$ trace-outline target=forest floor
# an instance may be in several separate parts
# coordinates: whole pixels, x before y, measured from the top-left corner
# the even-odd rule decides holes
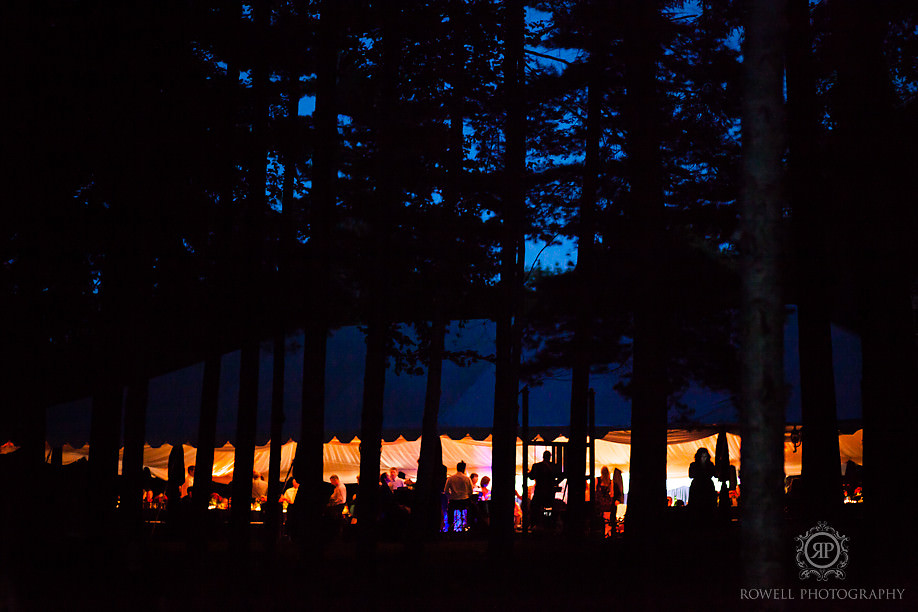
[[[421,551],[410,556],[400,541],[379,541],[372,561],[358,561],[357,545],[349,538],[334,540],[317,558],[303,559],[298,549],[286,540],[270,555],[255,542],[246,556],[233,555],[224,544],[214,543],[195,555],[182,539],[159,536],[133,546],[120,543],[103,548],[86,540],[49,543],[18,560],[8,551],[2,552],[4,569],[0,573],[0,612],[43,610],[215,610],[335,610],[598,610],[602,609],[665,610],[767,609],[754,585],[743,585],[739,547],[739,530],[735,524],[698,530],[670,530],[662,534],[654,550],[631,550],[629,542],[619,536],[607,539],[591,538],[575,543],[558,534],[535,534],[515,540],[512,561],[498,564],[488,555],[487,540],[481,537],[442,538],[425,544]],[[918,610],[918,585],[870,577],[863,559],[855,561],[855,546],[846,581],[804,582],[797,577],[794,556],[796,524],[787,525],[789,575],[785,587],[771,593],[773,610]],[[864,588],[905,588],[902,601],[839,600],[826,591],[807,597],[803,589],[851,589]],[[854,526],[846,526],[852,545],[861,538]]]

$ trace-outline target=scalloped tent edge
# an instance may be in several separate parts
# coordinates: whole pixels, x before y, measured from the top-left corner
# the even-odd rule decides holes
[[[693,429],[672,429],[668,431],[667,462],[667,478],[674,484],[687,480],[687,471],[697,449],[705,447],[714,453],[718,428]],[[475,437],[468,433],[458,440],[445,434],[440,436],[443,450],[443,462],[451,472],[459,461],[467,463],[468,471],[491,476],[491,435]],[[349,442],[341,442],[334,436],[324,446],[324,477],[326,481],[333,473],[347,483],[356,482],[360,465],[359,438],[355,437]],[[382,441],[380,472],[395,467],[411,476],[415,476],[422,437],[410,439],[400,435],[389,441]],[[613,430],[596,439],[596,471],[602,466],[617,467],[627,474],[630,466],[630,430]],[[852,433],[839,433],[840,469],[850,460],[863,465],[863,429],[858,429]],[[145,445],[143,463],[156,478],[166,479],[168,474],[168,458],[173,446],[168,443],[157,447]],[[228,442],[214,451],[214,481],[228,483],[232,477],[235,454],[234,446]],[[787,476],[800,474],[803,449],[799,443],[796,451],[790,437],[792,427],[788,425],[785,435],[785,472]],[[89,444],[78,447],[63,445],[62,460],[65,465],[89,458]],[[290,473],[297,443],[291,439],[281,446],[281,472],[285,477]],[[270,454],[270,444],[255,447],[254,470],[267,476]],[[728,429],[726,433],[731,463],[739,469],[741,442],[740,436]],[[197,451],[193,446],[185,444],[183,448],[185,466],[194,465]],[[522,473],[522,440],[517,438],[516,464],[518,481]],[[538,460],[542,452],[537,445],[529,447],[529,465]],[[6,442],[0,449],[4,455],[17,450],[16,446]],[[559,434],[545,439],[562,442],[567,439]],[[46,446],[46,456],[50,461],[51,449]],[[119,474],[121,469],[119,453]]]

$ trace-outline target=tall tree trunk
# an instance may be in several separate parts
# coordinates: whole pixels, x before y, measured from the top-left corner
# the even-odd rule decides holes
[[[369,299],[365,304],[367,327],[362,417],[361,421],[359,510],[360,550],[364,561],[371,561],[375,553],[377,515],[380,509],[378,496],[386,370],[386,354],[389,332],[389,297],[386,279],[386,256],[389,248],[388,239],[389,217],[397,208],[400,195],[397,176],[396,147],[396,117],[401,39],[399,25],[402,18],[402,2],[394,2],[380,7],[382,24],[382,58],[379,102],[375,117],[378,146],[376,165],[376,198],[370,216],[371,263],[368,293]]]
[[[660,252],[664,230],[663,209],[663,176],[658,125],[660,124],[656,66],[662,52],[658,38],[660,10],[658,2],[629,2],[625,33],[628,145],[628,163],[636,241],[634,245],[642,271],[635,298],[634,314],[631,472],[626,522],[629,536],[648,542],[655,533],[663,512],[666,488],[667,403],[664,344],[668,335],[668,314],[660,297],[663,261]]]
[[[492,495],[489,552],[496,561],[504,561],[512,555],[516,447],[516,431],[518,419],[519,354],[518,349],[520,293],[522,279],[519,269],[522,229],[526,193],[525,184],[526,154],[525,131],[525,105],[522,93],[524,78],[524,56],[525,8],[521,0],[507,0],[504,4],[504,25],[503,94],[506,107],[504,184],[501,215],[501,273],[496,321],[496,360],[492,455],[493,490]]]
[[[815,84],[812,65],[809,8],[807,0],[789,0],[790,29],[788,34],[787,79],[789,150],[789,195],[794,213],[794,239],[798,266],[797,289],[800,377],[803,430],[804,434],[802,481],[807,502],[805,506],[814,519],[828,520],[839,510],[841,505],[840,457],[839,451],[829,303],[831,276],[826,264],[827,254],[824,220],[829,213],[824,190],[817,187],[819,157],[815,148],[819,137]]]
[[[149,380],[144,369],[145,364],[137,364],[127,391],[125,406],[125,419],[124,448],[122,460],[122,489],[119,509],[129,538],[137,538],[142,531],[143,485],[143,454],[145,443],[145,426],[148,398]]]
[[[205,359],[204,364],[199,423],[192,502],[196,527],[194,531],[194,545],[199,548],[205,543],[208,536],[206,514],[213,489],[213,475],[221,366],[222,357],[219,351],[212,351]]]
[[[909,464],[911,416],[918,406],[914,382],[918,373],[911,291],[914,274],[914,194],[908,164],[914,164],[914,145],[894,122],[897,111],[883,46],[889,22],[883,5],[872,11],[850,0],[840,0],[830,5],[838,75],[838,132],[839,142],[837,168],[841,179],[839,201],[851,224],[844,244],[851,252],[862,333],[862,393],[864,432],[864,498],[874,571],[888,579],[890,574],[903,571],[916,542],[916,529],[912,521],[904,519],[916,503],[916,493],[896,479],[896,466]],[[850,155],[853,150],[864,155]]]
[[[297,450],[296,477],[300,482],[317,483],[323,479],[323,445],[325,441],[325,388],[327,341],[329,330],[329,304],[331,248],[330,231],[336,200],[337,107],[336,97],[337,63],[339,40],[339,17],[335,0],[324,0],[320,7],[321,12],[318,32],[316,104],[314,114],[315,144],[313,164],[313,198],[311,202],[315,219],[313,241],[315,248],[313,259],[314,290],[309,293],[304,334],[304,362],[301,410],[301,432]],[[301,509],[296,509],[305,524],[318,524],[317,513],[322,500],[306,498],[312,515],[306,516]],[[307,546],[318,542],[318,538],[303,538],[302,545]]]
[[[253,44],[254,60],[252,88],[253,98],[253,138],[249,170],[250,186],[244,211],[242,282],[241,358],[234,473],[233,474],[231,516],[233,549],[243,553],[249,548],[250,505],[257,419],[260,329],[258,301],[262,292],[261,273],[263,219],[265,200],[265,187],[267,174],[265,136],[269,111],[266,98],[267,71],[264,46],[268,22],[267,0],[262,0],[253,6],[254,36]]]
[[[22,498],[9,496],[0,503],[0,541],[11,549],[39,558],[42,534],[50,535],[40,500],[47,492],[46,469],[47,409],[51,389],[56,381],[53,352],[42,324],[44,313],[36,305],[41,304],[48,277],[60,263],[54,255],[54,233],[47,230],[47,220],[53,218],[50,212],[57,199],[56,194],[47,181],[36,181],[33,169],[47,165],[43,155],[28,153],[41,146],[37,141],[22,148],[21,168],[28,168],[30,172],[17,172],[7,167],[7,174],[14,180],[7,196],[10,202],[29,202],[23,233],[27,236],[24,243],[34,245],[29,256],[22,257],[18,299],[5,299],[0,307],[5,344],[0,361],[0,383],[7,393],[7,408],[1,423],[0,437],[10,433],[10,440],[21,447],[16,454],[22,466],[11,470],[12,480],[7,481],[9,489],[18,491]],[[6,430],[7,416],[12,420],[13,431]],[[18,30],[27,40],[29,30]]]
[[[573,358],[570,418],[570,439],[565,459],[568,485],[568,517],[566,525],[571,536],[578,539],[583,535],[586,524],[584,491],[587,482],[583,475],[586,462],[586,443],[590,395],[591,341],[593,322],[592,300],[593,266],[596,227],[595,214],[600,163],[601,114],[602,106],[605,43],[604,38],[605,24],[597,19],[608,10],[604,3],[597,3],[590,34],[590,47],[584,167],[578,231],[577,280],[577,293],[573,347]]]
[[[122,462],[122,481],[120,506],[122,522],[131,540],[140,537],[142,527],[143,457],[149,382],[148,373],[148,357],[150,337],[148,323],[150,315],[149,305],[153,284],[153,268],[148,246],[149,239],[144,230],[145,223],[137,227],[133,241],[139,251],[133,276],[134,282],[127,298],[128,313],[124,317],[126,323],[124,333],[126,350],[130,353],[124,357],[128,365],[128,384],[124,415],[124,448]]]
[[[386,349],[388,328],[382,313],[371,313],[367,323],[366,351],[360,443],[360,473],[358,517],[360,554],[363,560],[369,562],[374,558],[377,535],[377,518],[380,510],[378,493],[380,470],[386,366]]]
[[[280,535],[282,509],[278,501],[282,493],[281,472],[281,458],[283,439],[285,373],[286,361],[286,334],[281,330],[275,331],[273,342],[272,400],[271,407],[269,462],[267,500],[261,505],[265,526],[265,544],[270,549],[275,545]]]
[[[239,391],[232,492],[231,515],[233,548],[237,553],[248,550],[251,515],[252,476],[254,465],[254,453],[256,440],[259,361],[259,342],[250,335],[245,339],[241,352],[240,379]]]
[[[91,524],[95,538],[103,546],[113,523],[114,515],[116,491],[115,487],[119,449],[123,395],[122,388],[110,373],[101,373],[92,397],[92,411],[90,435],[89,478]]]
[[[783,101],[783,57],[786,12],[784,3],[771,0],[753,0],[748,10],[744,53],[745,87],[743,103],[743,188],[741,201],[742,277],[743,282],[741,390],[743,509],[741,535],[744,584],[766,587],[778,586],[784,577],[787,542],[783,536],[783,437],[786,396],[783,367],[783,295],[777,262],[779,258],[778,228],[784,197],[782,158],[786,143]]]
[[[441,492],[437,478],[442,461],[442,445],[439,436],[438,422],[442,384],[442,363],[444,356],[447,321],[443,311],[449,298],[443,282],[437,282],[432,299],[432,315],[427,360],[428,367],[422,428],[422,440],[420,453],[413,520],[413,545],[419,543],[423,537],[438,529],[440,521],[440,498]],[[449,100],[449,124],[446,157],[446,186],[444,191],[443,216],[446,222],[436,228],[434,247],[449,243],[449,238],[444,235],[449,222],[457,212],[461,198],[464,158],[465,47],[465,1],[452,0],[447,8],[452,29],[449,42],[451,58],[449,82],[453,90]],[[436,261],[434,265],[436,278],[443,279],[449,265],[448,261]]]
[[[413,510],[413,539],[419,543],[424,536],[430,534],[434,525],[439,526],[440,505],[439,501],[441,491],[437,484],[438,467],[442,465],[442,446],[439,436],[438,421],[442,384],[442,366],[446,328],[444,319],[441,315],[439,303],[434,305],[435,312],[431,326],[428,353],[428,367],[422,428],[422,438],[418,469],[418,477],[415,496],[416,504]]]
[[[112,233],[108,238],[108,251],[102,274],[102,303],[96,350],[90,438],[89,485],[93,528],[103,550],[115,524],[116,486],[122,425],[123,397],[123,363],[127,356],[125,341],[127,314],[131,305],[129,295],[132,285],[132,274],[138,273],[135,245],[131,238],[138,236],[133,210],[128,210],[132,199],[128,194],[128,176],[136,176],[134,166],[128,166],[118,173],[114,190],[116,205],[112,207],[107,229]]]
[[[283,491],[280,472],[283,437],[286,354],[286,337],[291,312],[286,303],[288,292],[292,284],[290,265],[295,242],[293,213],[294,191],[297,170],[295,165],[294,152],[297,131],[299,94],[296,75],[291,72],[287,77],[287,135],[284,141],[283,163],[284,171],[283,180],[281,229],[278,238],[275,301],[279,320],[274,332],[273,353],[272,402],[270,432],[270,450],[267,499],[262,508],[265,519],[265,537],[267,547],[273,547],[280,535],[281,519],[281,507],[278,501]]]
[[[220,162],[222,170],[219,203],[211,221],[215,228],[214,250],[216,260],[225,264],[215,266],[210,303],[214,312],[224,314],[236,300],[231,290],[233,270],[238,263],[233,247],[235,243],[234,212],[234,194],[237,176],[238,141],[236,123],[239,82],[239,58],[232,48],[227,57],[224,122],[221,127],[224,146]],[[207,347],[205,352],[192,505],[196,527],[194,531],[193,548],[201,552],[210,535],[206,515],[213,490],[213,473],[222,361],[221,338],[223,330],[209,323],[206,334]],[[227,11],[230,15],[230,27],[236,29],[240,6],[235,2]],[[223,320],[234,320],[224,316]]]

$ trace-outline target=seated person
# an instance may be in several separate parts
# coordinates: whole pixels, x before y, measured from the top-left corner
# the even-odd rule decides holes
[[[253,471],[252,491],[251,495],[254,501],[260,503],[266,501],[267,497],[268,484],[257,471]]]
[[[295,478],[290,480],[291,487],[286,490],[280,498],[279,502],[283,504],[291,504],[295,503],[296,494],[299,487],[299,484]]]
[[[190,465],[187,469],[187,475],[182,485],[180,485],[179,489],[181,497],[186,497],[189,493],[189,489],[193,487],[194,481],[195,465]]]

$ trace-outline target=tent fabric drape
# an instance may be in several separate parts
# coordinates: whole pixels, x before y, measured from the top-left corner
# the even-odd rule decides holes
[[[667,478],[674,481],[687,477],[689,465],[698,449],[705,446],[710,452],[716,448],[717,434],[715,429],[706,430],[672,430],[668,438],[667,455]],[[451,473],[460,461],[467,463],[467,471],[491,476],[491,437],[479,440],[467,436],[457,441],[443,434],[441,440],[443,451],[443,463]],[[336,473],[343,482],[356,482],[360,464],[359,441],[356,437],[348,442],[341,442],[334,438],[324,445],[324,479]],[[630,466],[630,432],[610,432],[595,442],[597,474],[601,467],[618,468],[627,474]],[[421,439],[408,440],[401,436],[395,440],[383,443],[379,472],[395,467],[411,476],[416,475]],[[173,446],[166,444],[158,447],[145,446],[143,463],[155,477],[166,480],[168,475],[168,458]],[[851,460],[863,465],[862,429],[854,433],[839,435],[840,466]],[[235,449],[228,443],[214,451],[214,481],[227,483],[232,479]],[[806,451],[805,437],[795,453],[789,434],[785,438],[785,475],[800,475],[802,464],[802,453]],[[281,446],[281,475],[287,475],[296,452],[296,441],[290,440]],[[254,470],[267,476],[271,444],[256,447]],[[89,456],[89,445],[78,448],[64,445],[62,455],[63,464],[69,464]],[[738,435],[726,432],[730,462],[739,470],[741,440]],[[185,466],[195,465],[196,449],[189,445],[182,445]],[[522,441],[517,439],[517,473],[522,473]],[[530,454],[542,452],[538,447],[530,447]],[[562,436],[555,441],[565,441]]]

